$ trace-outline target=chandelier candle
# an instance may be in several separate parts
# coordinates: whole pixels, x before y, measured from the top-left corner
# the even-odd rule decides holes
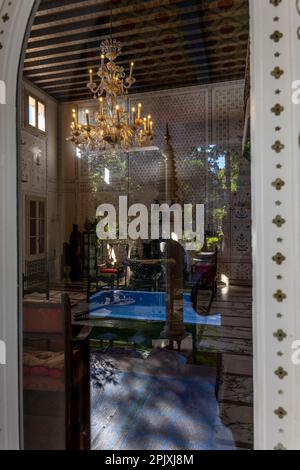
[[[133,106],[132,111],[132,124],[135,125],[135,120],[136,114],[135,113],[135,109]]]
[[[117,120],[119,126],[120,124],[120,110],[118,104],[116,107],[117,116]]]
[[[103,113],[103,97],[101,97],[99,98],[100,108],[100,114],[102,117]]]
[[[134,62],[131,62],[130,73],[129,77],[131,80],[133,72]]]
[[[74,125],[75,123],[76,127],[78,123],[77,118],[76,110],[74,109],[72,111]]]

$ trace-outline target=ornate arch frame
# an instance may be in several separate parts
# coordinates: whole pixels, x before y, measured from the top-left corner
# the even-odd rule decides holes
[[[300,107],[292,102],[292,82],[300,78],[300,0],[250,0],[251,26],[251,53],[252,163],[253,244],[254,301],[253,306],[254,362],[254,429],[256,449],[300,449],[300,399],[296,396],[300,386],[300,365],[294,365],[291,359],[293,341],[300,339],[300,242],[300,186],[299,182],[300,166],[299,149]],[[20,396],[21,389],[18,357],[19,333],[22,327],[18,308],[17,173],[17,128],[18,73],[23,47],[24,37],[39,1],[29,0],[0,0],[0,171],[0,258],[1,262],[0,281],[0,326],[1,338],[6,344],[7,365],[0,367],[0,449],[17,449],[23,446],[19,423],[22,412]]]

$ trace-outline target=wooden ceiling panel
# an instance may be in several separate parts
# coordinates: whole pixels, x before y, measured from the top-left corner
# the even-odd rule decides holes
[[[100,42],[110,35],[110,14],[112,9],[112,35],[122,42],[123,48],[118,63],[126,68],[133,59],[135,63],[135,77],[137,81],[130,91],[139,92],[244,78],[249,31],[249,8],[247,0],[150,0],[146,1],[134,0],[42,0],[33,25],[27,48],[24,65],[24,76],[32,81],[59,100],[86,99],[90,96],[86,86],[89,68],[99,68]]]

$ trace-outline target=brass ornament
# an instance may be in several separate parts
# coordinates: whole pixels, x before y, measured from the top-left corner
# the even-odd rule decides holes
[[[274,448],[274,450],[283,451],[283,450],[287,450],[287,448],[281,443],[277,444]]]
[[[282,419],[287,415],[287,411],[282,407],[277,408],[279,409],[274,410],[274,413],[279,417],[277,418]]]
[[[5,13],[2,17],[2,20],[5,24],[10,18],[8,14],[9,13]]]
[[[287,297],[285,293],[280,289],[279,289],[274,293],[273,297],[278,301],[276,302],[282,303]]]
[[[272,76],[276,79],[280,79],[283,74],[284,74],[284,69],[283,71],[280,67],[276,66],[271,73]]]
[[[275,43],[278,43],[281,39],[283,37],[283,33],[279,32],[281,31],[275,30],[277,31],[274,31],[270,37]]]
[[[277,153],[281,153],[281,152],[285,147],[284,143],[283,145],[278,139],[272,146],[271,148]]]
[[[281,253],[278,252],[275,256],[273,256],[272,260],[278,264],[279,265],[280,265],[286,260],[285,256]]]
[[[286,222],[286,220],[279,215],[277,215],[273,220],[272,222],[279,228],[281,228]]]
[[[288,374],[284,369],[283,367],[278,367],[276,371],[275,370],[275,375],[277,375],[277,377],[281,380],[283,380]]]
[[[284,111],[284,107],[281,104],[277,103],[276,105],[271,108],[271,112],[275,114],[276,116],[280,116],[280,114]]]
[[[285,182],[280,178],[277,178],[276,180],[272,182],[272,186],[278,191],[279,191],[285,186]]]
[[[279,329],[272,335],[280,342],[284,341],[284,340],[287,336],[287,334],[281,329]]]

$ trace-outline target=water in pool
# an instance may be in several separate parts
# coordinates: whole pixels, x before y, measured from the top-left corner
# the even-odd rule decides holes
[[[113,291],[103,291],[92,296],[89,311],[90,318],[115,318],[154,321],[162,322],[166,320],[166,309],[165,292],[134,291],[117,290]],[[221,326],[221,314],[209,315],[199,315],[193,308],[190,301],[190,296],[187,292],[183,294],[184,323],[189,324],[203,324],[217,326]]]

